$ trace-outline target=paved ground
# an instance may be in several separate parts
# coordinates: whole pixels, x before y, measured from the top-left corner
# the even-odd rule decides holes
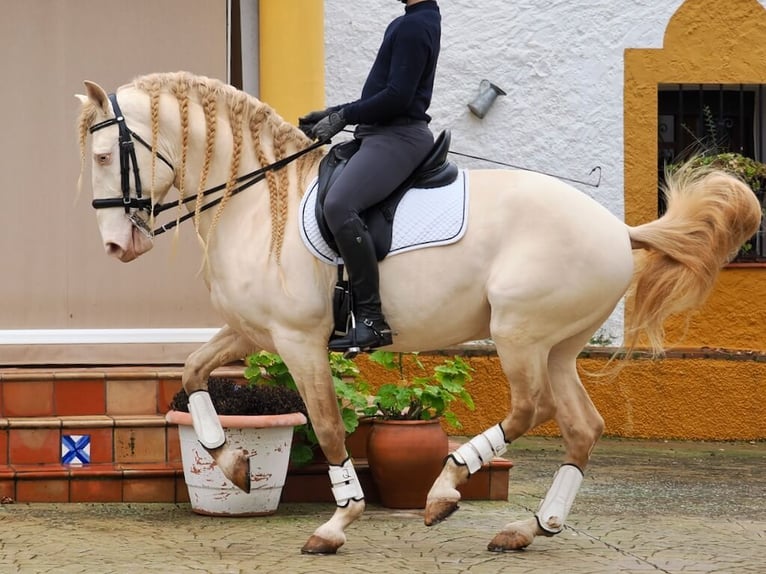
[[[510,472],[510,502],[467,502],[446,522],[426,529],[419,514],[372,507],[348,530],[349,540],[336,556],[302,557],[298,550],[315,527],[330,516],[333,508],[323,504],[282,505],[273,517],[226,519],[197,516],[186,505],[63,504],[17,504],[0,507],[0,572],[11,574],[251,573],[500,573],[539,574],[664,573],[766,573],[766,443],[690,443],[602,440],[564,532],[553,539],[540,538],[524,552],[501,554],[487,552],[486,544],[505,522],[529,516],[545,492],[560,457],[560,445],[557,439],[536,438],[519,440],[509,452],[516,465]]]

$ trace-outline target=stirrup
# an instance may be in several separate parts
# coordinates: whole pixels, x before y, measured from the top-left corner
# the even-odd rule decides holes
[[[344,358],[353,359],[362,351],[369,351],[376,348],[390,345],[394,342],[392,338],[395,333],[388,326],[384,319],[380,322],[386,327],[382,329],[377,329],[374,325],[374,321],[370,319],[364,319],[362,322],[363,326],[377,338],[360,345],[358,341],[356,321],[352,313],[352,323],[345,336],[331,339],[328,346],[331,351],[344,351]]]

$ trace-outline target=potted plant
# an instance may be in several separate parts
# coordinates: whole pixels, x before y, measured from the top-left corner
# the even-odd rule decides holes
[[[368,403],[369,388],[366,382],[361,379],[359,369],[353,361],[344,357],[342,353],[332,352],[329,356],[332,378],[348,442],[347,447],[351,455],[356,458],[363,458],[366,445],[366,432],[359,432],[360,423],[366,427],[364,411],[369,410]],[[286,388],[297,392],[297,386],[287,367],[279,355],[262,351],[247,357],[244,376],[251,383]],[[305,466],[321,457],[317,438],[310,421],[296,427],[291,453],[291,463],[297,467]]]
[[[416,354],[408,355],[421,374],[404,381],[403,354],[376,350],[369,359],[387,369],[398,371],[401,380],[397,383],[388,383],[381,386],[372,398],[372,408],[376,414],[367,447],[368,462],[373,480],[378,489],[382,505],[391,508],[423,508],[431,485],[440,473],[449,449],[448,438],[442,426],[442,421],[456,429],[462,426],[451,408],[453,403],[462,403],[472,411],[474,403],[464,385],[471,380],[471,366],[459,356],[448,358],[428,372]]]
[[[244,449],[250,456],[250,492],[245,492],[235,486],[225,477],[196,437],[188,407],[188,397],[183,388],[174,396],[165,420],[178,425],[184,474],[193,511],[200,514],[219,516],[248,516],[273,514],[277,509],[286,477],[294,427],[307,423],[306,408],[298,393],[285,387],[251,384],[243,385],[227,378],[211,378],[208,382],[209,392],[230,445]]]

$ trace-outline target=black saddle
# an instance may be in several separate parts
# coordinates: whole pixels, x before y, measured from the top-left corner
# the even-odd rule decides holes
[[[369,230],[374,242],[378,261],[382,260],[388,254],[391,245],[393,221],[397,206],[408,190],[412,188],[433,188],[445,186],[455,181],[458,175],[458,167],[447,159],[451,138],[450,130],[445,130],[440,133],[428,155],[406,180],[383,201],[371,207],[360,214]],[[322,160],[319,167],[317,198],[315,208],[315,214],[321,235],[330,247],[337,252],[337,246],[324,218],[323,205],[328,191],[343,170],[347,162],[359,148],[360,144],[359,140],[355,139],[334,145]]]

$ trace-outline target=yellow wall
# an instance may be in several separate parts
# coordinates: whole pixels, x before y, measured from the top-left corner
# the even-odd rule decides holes
[[[593,402],[606,421],[605,435],[635,438],[715,440],[747,440],[766,439],[766,356],[755,354],[746,355],[706,352],[669,353],[668,358],[656,361],[638,360],[630,362],[615,376],[600,377],[587,374],[602,372],[609,356],[609,352],[590,350],[578,360],[582,380]],[[467,387],[477,405],[473,412],[461,406],[454,409],[464,427],[459,430],[444,428],[451,434],[471,436],[482,432],[506,417],[511,405],[508,387],[495,353],[489,352],[464,357],[474,369],[473,378]],[[399,375],[370,362],[364,355],[356,360],[364,378],[375,388],[386,382],[397,382]],[[556,424],[550,423],[529,433],[535,435],[559,435]],[[445,356],[420,354],[419,359],[429,370]],[[405,376],[419,373],[409,360]]]
[[[260,99],[274,108],[288,122],[296,124],[299,116],[315,109],[324,107],[324,45],[323,2],[316,0],[260,0],[259,9]]]
[[[628,224],[635,225],[657,218],[657,85],[663,83],[735,83],[766,84],[766,11],[757,0],[687,0],[677,11],[668,23],[662,49],[627,49],[625,53],[624,116],[625,149],[625,217]],[[679,324],[669,324],[668,336],[669,341],[679,341],[685,346],[703,346],[748,349],[764,349],[764,326],[766,322],[766,277],[762,266],[725,269],[710,300],[695,318],[685,336]]]

